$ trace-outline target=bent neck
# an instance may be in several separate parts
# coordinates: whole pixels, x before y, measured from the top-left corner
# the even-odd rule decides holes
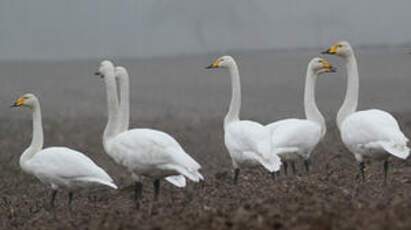
[[[118,76],[119,77],[120,99],[120,106],[119,110],[120,112],[119,117],[120,121],[119,130],[120,133],[128,130],[129,128],[130,107],[129,102],[130,93],[129,90],[129,77],[127,73],[123,73]]]
[[[232,91],[232,95],[230,104],[228,112],[225,117],[224,121],[224,125],[225,125],[233,121],[238,121],[239,119],[239,114],[241,106],[241,89],[240,78],[238,68],[234,61],[228,68],[230,73],[231,79]]]
[[[105,83],[107,100],[108,116],[108,120],[104,131],[103,140],[104,147],[107,149],[106,146],[107,142],[118,134],[118,126],[119,121],[118,108],[118,102],[116,84],[113,70],[108,70],[104,75],[104,79]]]
[[[357,108],[358,102],[359,87],[359,83],[358,68],[356,59],[354,53],[345,58],[346,60],[347,81],[347,85],[345,98],[343,104],[340,108],[337,115],[337,125],[340,129],[342,123],[346,117],[355,112]]]
[[[321,127],[323,135],[324,134],[325,134],[326,125],[325,120],[323,116],[317,106],[315,99],[315,92],[316,82],[318,75],[315,73],[313,71],[309,66],[307,70],[305,85],[304,98],[304,105],[305,115],[308,121],[309,120],[318,123]]]
[[[21,156],[19,162],[20,166],[25,169],[25,163],[33,157],[38,152],[43,148],[44,139],[43,138],[43,134],[42,121],[40,104],[39,104],[38,100],[36,100],[33,105],[32,109],[33,109],[32,119],[33,125],[33,129],[32,140],[30,145],[24,152]]]

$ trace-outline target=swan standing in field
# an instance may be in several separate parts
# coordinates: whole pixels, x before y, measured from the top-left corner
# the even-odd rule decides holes
[[[309,173],[309,158],[312,151],[324,136],[326,132],[326,123],[324,118],[317,106],[315,100],[315,88],[317,77],[324,72],[335,72],[335,69],[329,65],[327,61],[319,57],[315,57],[308,64],[305,83],[304,100],[304,107],[306,119],[285,119],[266,125],[272,132],[272,149],[273,153],[279,156],[283,162],[285,174],[287,174],[287,161],[291,161],[293,172],[295,175],[295,160],[303,157],[307,173]]]
[[[125,67],[121,66],[115,66],[115,78],[118,80],[120,92],[119,109],[119,115],[118,132],[121,133],[129,130],[130,109],[129,100],[130,96],[129,83],[129,76],[128,72]],[[185,187],[186,183],[185,177],[182,174],[177,176],[171,176],[164,178],[169,182],[174,185],[178,187]]]
[[[388,167],[388,159],[391,155],[405,160],[409,155],[410,150],[407,145],[408,139],[402,132],[395,118],[390,114],[384,111],[375,109],[360,111],[356,111],[358,102],[359,84],[359,78],[357,62],[353,49],[347,41],[342,41],[337,43],[329,49],[322,53],[327,54],[336,55],[343,58],[346,62],[347,76],[347,86],[345,98],[343,104],[339,110],[337,116],[337,125],[339,129],[342,140],[345,145],[354,155],[359,164],[363,183],[365,182],[364,167],[365,169],[364,158],[367,158],[384,161],[384,181],[386,184]]]
[[[160,188],[160,179],[165,178],[176,186],[185,187],[185,178],[183,181],[182,175],[197,183],[204,178],[199,171],[201,166],[187,154],[173,137],[163,132],[151,129],[136,129],[128,130],[128,122],[124,122],[125,117],[120,111],[118,107],[118,103],[114,67],[110,61],[102,61],[96,75],[103,77],[105,82],[108,108],[108,120],[103,137],[103,143],[106,153],[111,157],[119,164],[125,166],[131,174],[135,182],[135,200],[140,201],[142,190],[141,176],[146,176],[154,180],[154,200],[157,200]],[[128,96],[123,96],[124,102],[128,106]],[[127,94],[124,90],[122,94]],[[171,176],[172,179],[167,179]],[[120,78],[120,85],[122,84]]]
[[[52,147],[43,149],[43,131],[40,104],[37,98],[32,94],[26,94],[15,102],[12,107],[18,107],[22,106],[30,108],[33,112],[33,132],[32,141],[30,145],[20,157],[19,163],[24,172],[34,175],[42,182],[51,186],[52,190],[51,205],[54,206],[54,202],[57,192],[60,187],[67,189],[69,192],[69,197],[68,204],[71,205],[74,191],[92,184],[102,184],[117,189],[117,187],[113,182],[109,175],[101,168],[95,164],[92,160],[80,152],[64,147]]]
[[[205,68],[209,69],[220,68],[225,68],[229,70],[231,76],[232,92],[232,96],[228,112],[225,117],[224,122],[224,137],[226,147],[231,157],[234,170],[233,184],[237,184],[240,168],[261,165],[274,175],[274,172],[279,170],[281,165],[281,159],[276,155],[271,153],[271,137],[270,130],[257,122],[246,120],[240,120],[239,116],[241,104],[241,93],[240,78],[237,65],[233,58],[230,56],[224,56],[219,58],[212,64]]]

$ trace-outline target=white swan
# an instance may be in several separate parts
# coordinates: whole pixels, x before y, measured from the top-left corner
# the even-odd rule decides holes
[[[150,129],[135,129],[121,132],[119,128],[121,114],[118,109],[118,103],[115,79],[114,66],[110,61],[103,61],[100,65],[96,75],[102,76],[105,80],[108,109],[108,120],[103,137],[103,143],[105,151],[109,155],[118,163],[126,167],[132,175],[136,182],[135,187],[135,198],[137,202],[141,198],[142,184],[140,181],[140,176],[146,176],[154,179],[154,200],[158,199],[160,179],[165,177],[183,175],[193,181],[198,182],[204,178],[199,172],[201,166],[187,154],[173,137],[163,132]],[[176,186],[184,186],[183,182],[175,180]],[[123,123],[123,129],[128,127]]]
[[[324,118],[317,106],[315,100],[315,87],[317,78],[321,73],[328,72],[335,72],[335,69],[329,65],[327,61],[319,57],[315,57],[309,62],[306,74],[304,98],[304,107],[306,119],[285,119],[266,125],[272,132],[272,151],[279,156],[283,162],[285,174],[287,174],[287,160],[291,162],[293,173],[296,174],[294,161],[303,157],[307,173],[309,173],[309,158],[312,151],[324,136],[326,132],[326,123]]]
[[[33,112],[33,132],[32,141],[30,145],[21,156],[19,162],[21,168],[27,173],[34,175],[42,182],[51,186],[52,192],[51,205],[54,206],[54,202],[57,192],[60,187],[67,189],[69,192],[69,205],[71,205],[74,190],[93,184],[102,184],[117,189],[117,187],[113,182],[109,175],[101,168],[95,164],[92,160],[80,152],[64,147],[52,147],[43,149],[43,131],[40,104],[37,98],[32,94],[26,94],[15,102],[12,107],[18,107],[22,106],[30,108]]]
[[[233,58],[230,56],[224,56],[219,58],[212,64],[206,67],[207,69],[220,68],[225,68],[229,70],[231,76],[232,92],[232,96],[228,112],[225,117],[224,122],[224,137],[226,147],[231,157],[234,170],[233,184],[237,184],[238,176],[241,168],[258,165],[261,165],[274,175],[274,172],[279,170],[281,165],[280,157],[271,153],[271,139],[270,130],[257,122],[246,120],[240,120],[239,116],[241,104],[241,93],[240,78],[237,65]]]
[[[123,132],[127,131],[129,128],[130,113],[129,108],[130,108],[129,101],[130,94],[129,89],[129,76],[127,71],[125,67],[120,66],[116,66],[115,69],[115,76],[117,80],[118,78],[120,92],[119,107],[119,128],[118,128],[120,133]]]
[[[369,158],[379,160],[384,160],[384,181],[386,184],[388,167],[388,159],[391,155],[405,160],[409,155],[410,150],[407,146],[408,139],[402,132],[395,118],[390,114],[381,110],[373,109],[362,111],[356,111],[358,102],[359,84],[358,68],[356,59],[352,46],[346,41],[342,41],[337,43],[329,49],[322,53],[327,54],[336,55],[343,58],[346,62],[347,76],[347,86],[345,98],[343,104],[339,110],[337,116],[337,125],[340,131],[341,138],[345,145],[354,155],[356,159],[360,164],[360,168],[363,182],[365,182],[364,169],[364,158]]]
[[[129,84],[129,76],[128,72],[126,68],[122,66],[115,66],[115,76],[119,83],[120,95],[119,106],[118,111],[119,109],[119,113],[118,132],[121,133],[129,130],[129,126],[130,112],[129,97],[130,99]],[[186,182],[185,178],[182,174],[177,176],[171,176],[164,178],[169,182],[178,187],[186,187]]]

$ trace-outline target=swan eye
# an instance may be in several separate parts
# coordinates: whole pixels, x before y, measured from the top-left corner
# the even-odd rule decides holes
[[[341,44],[339,44],[338,47],[341,48],[344,46]]]

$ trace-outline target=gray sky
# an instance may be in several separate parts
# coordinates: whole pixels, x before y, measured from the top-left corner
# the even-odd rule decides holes
[[[243,49],[277,49],[327,47],[338,40],[345,39],[356,45],[396,45],[411,42],[411,13],[411,1],[407,0],[388,1],[384,0],[351,0],[337,1],[315,0],[289,0],[285,1],[259,0],[123,0],[116,1],[108,0],[59,1],[49,0],[23,1],[4,0],[0,2],[0,59],[73,59],[78,58],[170,56],[186,54],[194,54]]]

